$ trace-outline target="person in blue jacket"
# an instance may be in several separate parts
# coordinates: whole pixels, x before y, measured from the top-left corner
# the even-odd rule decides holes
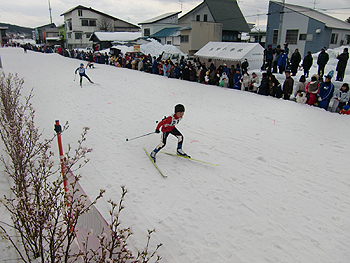
[[[79,72],[80,78],[80,86],[82,86],[82,78],[85,77],[89,80],[90,83],[93,83],[89,77],[85,74],[85,70],[84,65],[82,62],[80,65],[80,67],[79,67],[75,70],[75,74],[77,74],[77,72]]]
[[[241,84],[240,79],[241,81],[242,76],[240,68],[237,68],[236,70],[236,74],[234,76],[233,83],[234,81],[233,88],[234,89],[242,90],[241,89]]]
[[[282,75],[286,68],[287,58],[287,54],[283,51],[285,50],[281,50],[280,53],[280,55],[278,61],[279,73]]]
[[[328,110],[329,105],[330,101],[333,96],[334,90],[334,86],[332,82],[331,81],[332,76],[328,75],[326,75],[325,78],[325,82],[323,82],[320,88],[318,103],[318,106],[323,109]]]

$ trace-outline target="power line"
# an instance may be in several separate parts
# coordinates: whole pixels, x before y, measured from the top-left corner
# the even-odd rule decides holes
[[[19,18],[30,22],[34,22],[38,24],[42,23],[38,21],[37,21],[21,15],[17,13],[11,11],[4,7],[5,6],[0,5],[0,8],[4,10],[4,11],[9,13],[14,16]]]

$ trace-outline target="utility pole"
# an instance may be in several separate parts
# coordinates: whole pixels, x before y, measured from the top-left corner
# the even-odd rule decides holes
[[[183,0],[179,0],[180,4],[181,12],[183,8]]]
[[[52,16],[51,9],[52,11],[50,4],[50,0],[48,0],[49,10],[50,18],[50,22],[52,25]]]
[[[279,26],[278,39],[278,44],[282,46],[282,42],[281,44],[282,38],[282,34],[283,22],[284,10],[285,4],[285,0],[283,0],[282,4],[282,8],[280,12],[280,22]]]

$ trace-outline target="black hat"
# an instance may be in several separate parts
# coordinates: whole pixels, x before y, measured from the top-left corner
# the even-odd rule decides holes
[[[185,112],[185,107],[181,104],[177,104],[175,107],[175,113],[178,112]]]

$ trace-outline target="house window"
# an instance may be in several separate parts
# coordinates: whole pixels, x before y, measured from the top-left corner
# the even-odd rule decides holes
[[[278,34],[279,30],[273,30],[273,35],[272,44],[273,44],[277,45],[278,43]]]
[[[89,24],[89,20],[81,20],[81,25],[84,26],[88,26]]]
[[[147,36],[145,37],[150,36],[150,28],[145,28],[144,31],[144,36]]]
[[[208,21],[208,15],[206,14],[204,14],[204,17],[203,21],[206,22]]]
[[[196,21],[200,21],[200,15],[197,15],[196,17]]]
[[[331,39],[330,44],[337,44],[338,40],[338,34],[333,33],[331,36]]]
[[[299,40],[309,41],[313,41],[313,34],[300,34],[299,36]]]
[[[72,34],[73,33],[67,33],[67,37],[70,38],[71,38]]]
[[[96,25],[96,20],[89,20],[89,26],[95,27]]]
[[[289,43],[289,44],[293,45],[297,44],[297,42],[299,34],[299,30],[287,30],[286,33],[286,38],[285,42]]]
[[[72,30],[72,22],[70,21],[68,21],[68,29],[71,30]]]
[[[82,39],[82,33],[75,33],[75,39]]]
[[[83,14],[82,10],[78,10],[78,16],[81,17],[83,16]]]
[[[181,43],[188,43],[189,41],[189,35],[181,35]]]
[[[167,45],[171,45],[172,44],[171,41],[167,41]]]

